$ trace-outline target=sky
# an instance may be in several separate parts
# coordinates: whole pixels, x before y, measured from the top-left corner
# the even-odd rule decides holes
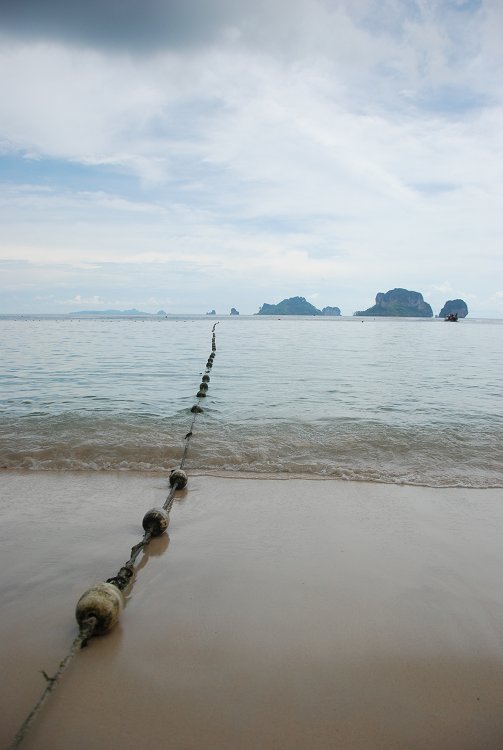
[[[473,317],[503,317],[503,2],[496,0],[135,0],[0,0],[0,313],[64,313],[72,311],[135,308],[149,312],[186,313],[229,313],[232,306],[247,315],[289,296],[303,296],[318,307],[339,306],[345,316],[373,305],[376,293],[399,287],[421,292],[436,314],[447,299],[463,298]]]

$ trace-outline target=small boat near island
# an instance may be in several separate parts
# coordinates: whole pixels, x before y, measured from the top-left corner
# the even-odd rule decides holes
[[[451,313],[444,318],[445,322],[458,322],[458,314],[456,313]]]

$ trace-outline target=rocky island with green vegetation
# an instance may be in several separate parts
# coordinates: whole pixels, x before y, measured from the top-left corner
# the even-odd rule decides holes
[[[468,314],[468,309],[467,305],[465,301],[461,299],[456,299],[454,300],[448,300],[443,307],[439,313],[439,317],[446,317],[450,315],[457,315],[458,318],[465,318]]]
[[[425,302],[421,293],[401,288],[396,288],[384,293],[380,292],[376,295],[376,299],[375,305],[366,310],[354,312],[354,316],[381,316],[414,317],[433,317],[433,312],[431,306]]]
[[[288,315],[311,316],[340,316],[342,311],[337,307],[326,307],[320,310],[306,300],[304,297],[297,296],[291,298],[285,299],[277,304],[272,304],[264,303],[260,308],[257,315]]]

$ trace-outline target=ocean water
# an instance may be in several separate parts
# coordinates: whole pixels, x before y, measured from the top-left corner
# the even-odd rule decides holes
[[[436,486],[503,487],[503,320],[465,320],[452,325],[441,320],[271,317],[103,318],[39,318],[0,316],[0,468],[42,470],[121,470],[168,471],[179,462],[192,416],[191,409],[211,346],[211,329],[215,321],[217,350],[207,397],[200,402],[205,411],[197,417],[186,466],[189,471],[331,478]]]

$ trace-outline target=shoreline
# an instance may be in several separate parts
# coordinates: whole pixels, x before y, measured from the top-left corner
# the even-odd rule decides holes
[[[319,478],[317,482],[289,477],[224,477],[190,472],[189,484],[173,505],[169,534],[152,541],[139,564],[120,624],[107,636],[93,639],[76,657],[22,746],[55,750],[147,746],[200,749],[304,748],[356,750],[441,747],[445,750],[495,750],[503,745],[503,591],[501,586],[503,505],[499,489],[434,488]],[[2,743],[7,745],[45,686],[39,670],[52,674],[77,632],[73,614],[77,599],[90,586],[115,574],[141,536],[141,518],[148,508],[161,505],[167,494],[167,475],[132,472],[66,472],[2,471],[1,589],[2,597]]]
[[[205,477],[226,480],[277,481],[326,482],[360,484],[371,486],[378,485],[400,487],[421,488],[426,490],[481,491],[499,491],[503,490],[503,484],[496,483],[484,486],[462,484],[431,484],[419,481],[415,482],[402,480],[358,478],[339,475],[329,475],[288,472],[266,472],[236,471],[225,469],[195,469],[186,467],[191,477]],[[143,476],[168,481],[170,473],[173,467],[164,469],[139,469],[135,468],[111,469],[84,469],[25,468],[0,467],[0,482],[2,476],[14,474],[23,475],[46,474],[62,475],[93,476],[98,474],[104,476],[108,475]]]

